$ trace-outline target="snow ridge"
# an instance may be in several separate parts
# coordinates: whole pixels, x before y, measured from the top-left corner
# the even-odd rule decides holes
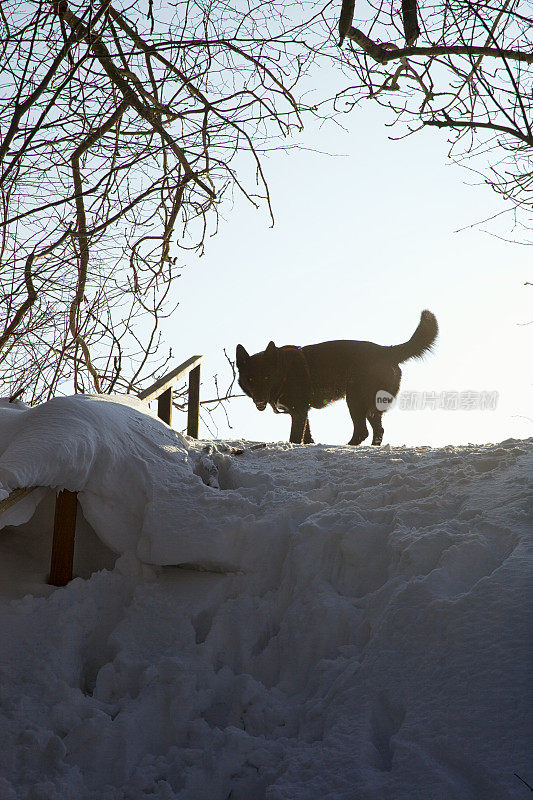
[[[248,443],[194,443],[180,437],[136,404],[98,398],[63,398],[41,407],[0,414],[0,497],[22,484],[78,489],[84,519],[77,535],[93,567],[110,565],[57,591],[44,585],[53,493],[44,491],[0,535],[5,595],[0,601],[3,646],[0,656],[0,799],[5,800],[295,800],[382,800],[475,800],[520,798],[528,792],[515,773],[532,783],[528,632],[532,608],[529,582],[533,440],[440,449],[271,445],[253,450]],[[93,530],[120,558],[95,543]],[[75,443],[66,432],[78,420]]]

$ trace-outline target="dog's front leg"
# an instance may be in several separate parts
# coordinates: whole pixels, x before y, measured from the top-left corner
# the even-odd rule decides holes
[[[304,435],[307,425],[307,420],[308,410],[303,411],[297,411],[291,412],[291,416],[292,422],[289,442],[293,443],[300,444],[304,441]]]

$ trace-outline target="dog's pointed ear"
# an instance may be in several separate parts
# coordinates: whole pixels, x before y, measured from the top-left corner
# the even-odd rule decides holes
[[[272,356],[276,354],[277,349],[274,342],[270,341],[265,351],[265,355]]]
[[[250,356],[242,345],[238,343],[236,350],[236,364],[239,369],[245,365],[248,360]]]

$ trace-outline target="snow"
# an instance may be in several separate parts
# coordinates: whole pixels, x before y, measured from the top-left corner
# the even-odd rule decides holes
[[[279,443],[256,449],[250,442],[194,442],[171,430],[134,399],[79,396],[55,399],[35,408],[0,401],[0,501],[18,486],[41,486],[0,517],[0,603],[0,800],[415,800],[507,800],[528,796],[529,790],[513,773],[532,784],[529,643],[531,613],[531,486],[533,440],[442,448],[297,446]],[[75,579],[61,590],[46,585],[55,492],[63,487],[80,492]]]

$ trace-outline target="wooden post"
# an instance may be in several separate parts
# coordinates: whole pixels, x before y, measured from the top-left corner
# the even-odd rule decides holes
[[[172,387],[170,387],[158,397],[158,417],[168,424],[170,427],[172,416]]]
[[[77,505],[77,492],[63,490],[56,496],[54,527],[50,572],[48,583],[55,586],[64,586],[72,579]]]
[[[197,439],[199,430],[199,409],[200,387],[200,364],[189,373],[188,413],[187,428],[187,434],[192,437]]]

